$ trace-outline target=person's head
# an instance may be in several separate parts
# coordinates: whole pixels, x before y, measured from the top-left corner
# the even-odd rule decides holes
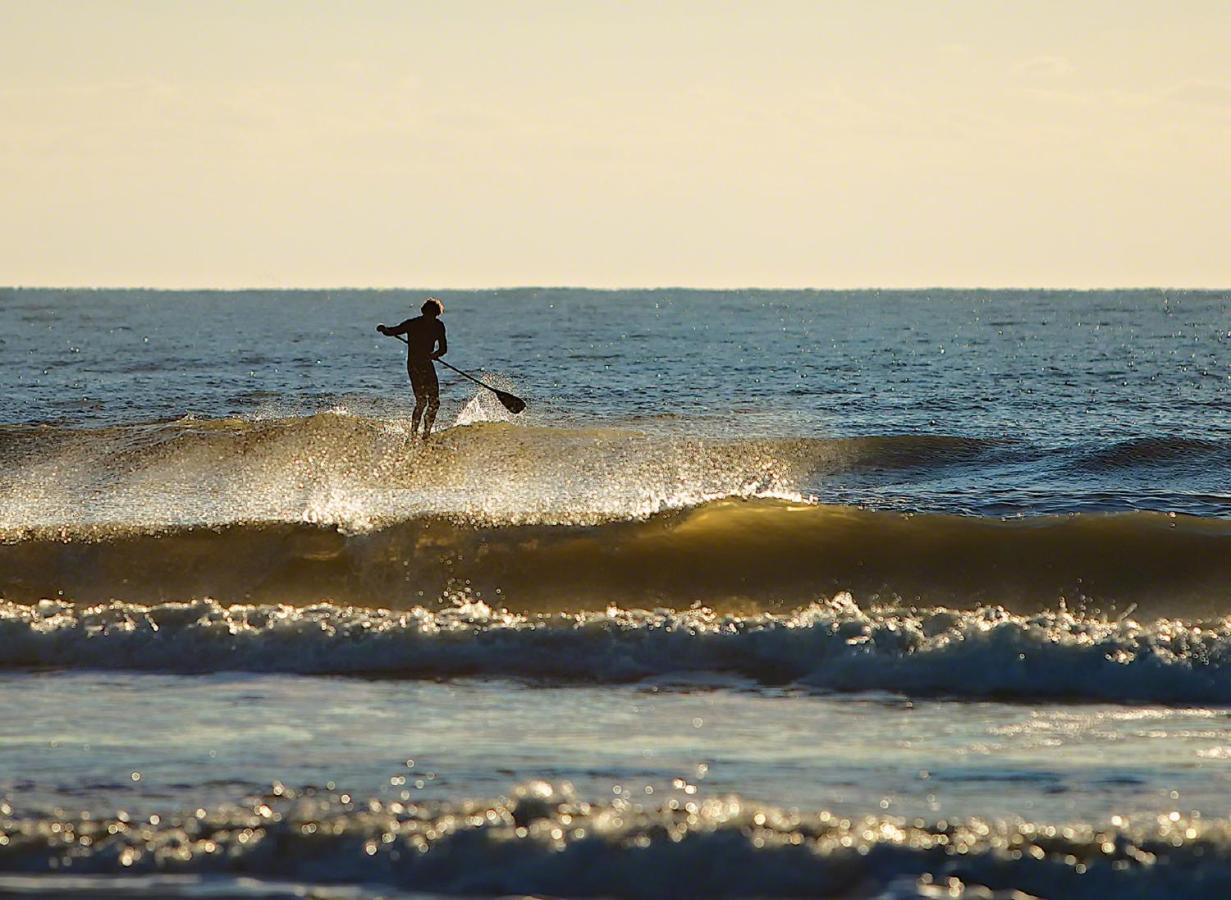
[[[436,318],[443,314],[444,310],[443,303],[435,298],[430,298],[425,301],[421,307],[422,314],[431,318]]]

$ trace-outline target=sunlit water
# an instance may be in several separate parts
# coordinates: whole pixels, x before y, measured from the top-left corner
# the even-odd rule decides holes
[[[0,291],[0,580],[0,672],[0,892],[296,896],[308,892],[631,896],[806,895],[911,897],[1018,890],[1038,896],[1217,896],[1231,888],[1231,601],[1231,299],[1225,293],[744,293],[531,291],[444,295],[452,361],[528,398],[530,409],[515,421],[475,387],[444,373],[443,431],[426,449],[411,443],[402,349],[373,328],[404,317],[420,295],[394,292],[188,294]]]
[[[529,685],[506,681],[400,682],[225,674],[201,677],[68,674],[6,675],[1,682],[10,713],[0,727],[5,755],[5,783],[19,809],[44,812],[66,803],[98,814],[120,808],[138,816],[173,812],[182,801],[185,772],[210,773],[193,795],[203,805],[237,802],[278,782],[395,799],[407,792],[417,800],[493,797],[534,778],[570,782],[580,795],[599,802],[620,795],[645,804],[666,796],[741,794],[778,806],[825,809],[850,817],[877,810],[908,817],[1022,817],[1053,822],[1147,816],[1172,809],[1220,817],[1231,786],[1231,713],[1224,709],[1144,706],[968,703],[913,700],[882,693],[835,697],[795,689],[751,690],[735,679],[701,679],[694,685],[648,682],[615,687]]]
[[[453,364],[489,374],[533,401],[521,421],[530,424],[630,427],[653,434],[726,437],[950,435],[1010,442],[1004,450],[955,467],[878,477],[862,471],[831,475],[814,488],[835,499],[990,513],[1150,507],[1226,516],[1231,455],[1231,297],[1224,292],[612,292],[528,291],[443,293]],[[334,408],[378,416],[407,415],[410,402],[399,343],[375,334],[374,325],[413,314],[421,295],[403,292],[252,292],[235,294],[132,292],[36,292],[0,291],[0,421],[98,426],[193,416],[286,416]],[[441,422],[474,420],[473,385],[445,371]]]

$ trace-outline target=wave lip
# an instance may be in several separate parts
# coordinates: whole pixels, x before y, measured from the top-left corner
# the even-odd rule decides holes
[[[828,692],[886,691],[911,696],[1014,699],[1058,698],[1085,702],[1231,704],[1231,619],[1198,624],[1164,620],[1148,624],[1086,617],[1062,611],[1020,616],[995,607],[976,610],[862,610],[845,594],[790,614],[720,615],[704,609],[684,612],[609,610],[599,613],[520,615],[471,602],[442,610],[415,609],[401,612],[320,605],[307,608],[260,606],[224,607],[212,601],[141,606],[117,603],[88,609],[48,601],[32,607],[0,601],[0,668],[101,668],[199,673],[231,670],[415,678],[494,677],[611,683],[725,672],[765,686],[795,684]]]
[[[134,874],[240,873],[263,878],[330,883],[382,884],[413,890],[473,896],[536,895],[639,898],[785,896],[928,896],[933,884],[947,896],[987,896],[986,891],[1021,891],[1033,896],[1118,897],[1221,896],[1231,890],[1231,830],[1226,822],[1163,818],[1139,824],[1053,826],[972,819],[931,823],[881,816],[848,819],[825,812],[799,812],[748,802],[736,796],[705,799],[674,797],[652,806],[622,801],[591,803],[576,799],[568,786],[535,782],[491,802],[417,803],[281,788],[237,806],[137,823],[122,815],[84,819],[24,819],[0,816],[0,871],[29,873]]]
[[[1004,442],[943,435],[894,435],[845,438],[758,438],[737,440],[643,433],[619,428],[554,428],[483,422],[440,431],[426,447],[414,440],[406,421],[337,413],[269,419],[184,419],[91,429],[0,425],[0,525],[16,528],[69,526],[79,523],[125,526],[223,525],[246,521],[317,522],[363,531],[376,521],[440,513],[496,524],[586,524],[640,517],[725,496],[801,496],[822,478],[847,472],[938,469],[986,458],[1003,450]]]

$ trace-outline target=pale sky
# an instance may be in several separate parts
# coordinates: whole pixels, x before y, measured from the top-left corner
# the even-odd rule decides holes
[[[0,0],[0,285],[210,287],[485,287],[526,285],[743,287],[1098,286],[1231,287],[1231,0],[1000,2],[993,0],[758,0],[594,0],[336,0]]]

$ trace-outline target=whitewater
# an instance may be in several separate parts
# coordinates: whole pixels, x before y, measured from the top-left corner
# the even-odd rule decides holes
[[[1231,672],[1231,297],[1215,292],[744,292],[531,290],[445,293],[452,361],[531,401],[518,418],[473,386],[443,377],[442,430],[425,445],[409,436],[409,393],[398,348],[371,332],[421,298],[399,291],[182,292],[0,289],[0,894],[382,896],[546,894],[566,896],[1219,896],[1230,885]]]

